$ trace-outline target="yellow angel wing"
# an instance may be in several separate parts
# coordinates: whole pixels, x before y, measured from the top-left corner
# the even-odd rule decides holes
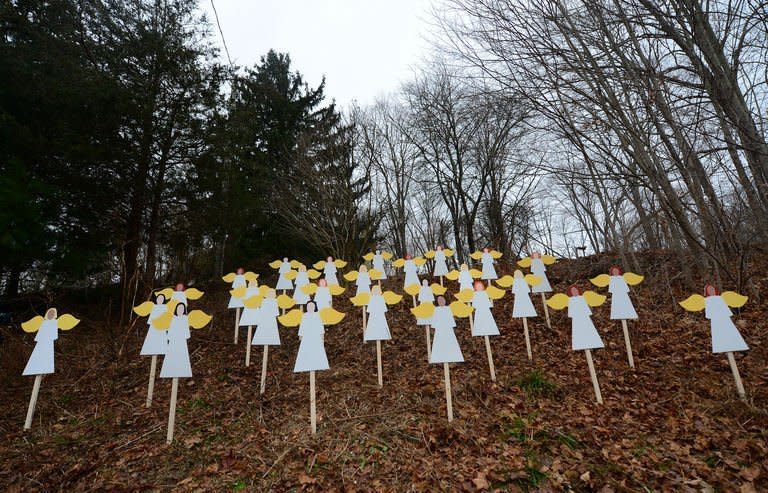
[[[444,295],[447,290],[447,287],[442,286],[438,283],[434,283],[430,285],[430,287],[435,295]]]
[[[162,294],[166,300],[171,298],[174,292],[173,288],[168,287],[170,288],[165,288],[154,292],[155,296],[158,296]]]
[[[358,271],[350,271],[343,275],[344,279],[350,282],[356,281],[358,277]]]
[[[435,252],[432,250],[430,250],[424,253],[424,257],[431,259],[435,257]]]
[[[491,250],[490,254],[494,259],[498,259],[502,257],[503,255],[502,253],[495,250]]]
[[[259,286],[258,291],[259,295],[263,296],[265,297],[270,290],[271,288],[267,285],[261,285],[263,286]]]
[[[503,288],[508,288],[512,286],[514,282],[514,278],[510,275],[505,275],[495,281],[495,283],[499,286]]]
[[[487,292],[489,298],[493,300],[497,300],[503,298],[505,291],[496,287],[492,285],[486,288],[486,294]]]
[[[235,280],[236,276],[236,274],[234,273],[228,273],[228,274],[222,277],[222,279],[224,282],[231,283]]]
[[[294,270],[290,270],[284,274],[284,276],[286,279],[293,280],[295,279],[297,275],[297,271]]]
[[[283,260],[276,260],[268,264],[271,268],[275,269],[279,269],[283,262],[281,261]]]
[[[724,291],[721,296],[724,301],[731,307],[735,308],[739,308],[743,306],[747,301],[749,297],[741,295],[733,291]]]
[[[334,325],[339,323],[345,316],[345,314],[337,311],[330,307],[322,309],[319,313],[320,317],[324,325]]]
[[[363,292],[349,299],[353,305],[359,307],[364,306],[369,304],[371,295],[368,293]]]
[[[454,251],[446,248],[446,249],[443,250],[446,257],[450,257],[454,255]]]
[[[167,330],[170,326],[171,322],[173,318],[173,312],[168,311],[155,318],[151,321],[151,325],[154,329],[161,330]]]
[[[418,284],[410,284],[404,288],[405,292],[410,295],[415,296],[419,294],[420,290],[420,285]]]
[[[339,285],[329,285],[328,287],[331,294],[331,295],[336,296],[343,294],[345,292],[345,288]]]
[[[431,302],[424,302],[415,307],[410,309],[411,313],[418,318],[430,318],[434,315],[435,307]]]
[[[455,269],[450,271],[444,276],[449,280],[454,281],[458,280],[459,276],[459,272]]]
[[[598,287],[605,287],[609,285],[610,280],[610,276],[607,274],[601,274],[589,280],[594,285]]]
[[[532,260],[530,257],[525,257],[517,262],[518,265],[523,268],[529,268],[531,264]]]
[[[702,295],[698,294],[693,294],[683,301],[678,303],[686,310],[692,312],[697,312],[703,310],[705,307],[705,299]]]
[[[362,256],[363,259],[370,262],[371,261],[373,260],[374,256],[374,254],[373,253],[369,253]]]
[[[405,263],[405,260],[401,258],[402,259],[398,259],[392,262],[392,265],[397,268],[401,268],[404,267]]]
[[[314,269],[309,269],[308,268],[307,273],[308,278],[313,280],[319,278],[322,274],[318,271]]]
[[[463,302],[459,301],[453,301],[449,306],[454,316],[460,318],[467,318],[473,313],[474,309],[473,307]]]
[[[631,272],[627,272],[623,274],[624,281],[625,280],[626,281],[628,285],[632,285],[632,286],[640,284],[644,279],[644,276],[640,275]]]
[[[467,303],[471,302],[474,296],[474,291],[471,289],[463,289],[454,295],[457,299],[465,303]]]
[[[80,323],[80,320],[73,316],[69,314],[65,314],[57,317],[57,324],[59,329],[65,331],[70,330]]]
[[[567,307],[569,303],[569,297],[562,293],[558,293],[549,298],[546,302],[549,307],[557,310],[561,310]]]
[[[304,265],[305,264],[303,264],[297,260],[292,260],[291,259],[290,264],[292,268],[297,270]]]
[[[377,280],[382,279],[383,275],[384,274],[380,271],[375,269],[370,269],[368,272],[369,276],[371,280]]]
[[[263,297],[259,294],[246,298],[243,302],[244,306],[253,309],[258,308],[262,305]]]
[[[27,321],[22,323],[21,326],[24,331],[28,333],[33,333],[38,331],[40,327],[44,320],[44,318],[38,315]]]
[[[535,286],[541,283],[544,280],[540,277],[532,274],[528,274],[524,276],[525,281],[531,286]]]
[[[303,312],[299,309],[293,309],[288,312],[284,315],[277,317],[279,322],[286,327],[296,327],[300,325],[303,316]]]
[[[201,310],[193,310],[189,312],[188,319],[190,327],[198,329],[205,327],[212,319],[212,317]]]
[[[187,288],[184,293],[188,300],[196,300],[200,298],[205,294],[201,291],[195,288]]]
[[[470,254],[470,257],[476,260],[480,260],[482,258],[483,252],[477,251]]]
[[[154,306],[154,303],[150,301],[146,301],[133,308],[133,311],[138,315],[142,317],[148,316],[151,312]]]
[[[385,291],[385,292],[381,294],[384,299],[386,304],[391,305],[393,305],[398,303],[403,299],[402,295],[399,295],[391,291]]]
[[[244,274],[246,281],[254,281],[258,279],[260,275],[251,271],[249,271]]]
[[[542,262],[546,265],[551,265],[555,263],[557,259],[553,256],[545,254],[541,256]]]
[[[316,292],[318,288],[317,284],[313,283],[309,283],[305,285],[300,287],[301,291],[306,294],[309,295],[314,295]]]
[[[482,277],[482,271],[481,271],[477,269],[470,269],[469,271],[471,276],[475,279],[478,279]]]
[[[229,292],[233,297],[237,298],[241,298],[245,295],[247,291],[247,287],[246,286],[242,286],[237,288],[236,288],[229,291]]]
[[[606,300],[606,296],[602,295],[590,290],[588,290],[583,293],[583,296],[588,305],[592,307],[596,307],[602,305]]]
[[[419,256],[419,257],[414,258],[413,261],[416,266],[422,266],[426,263],[426,259],[423,259],[425,258]]]
[[[385,251],[381,253],[383,259],[386,260],[391,260],[393,256],[393,254]]]
[[[313,264],[313,268],[320,270],[323,270],[325,266],[326,262],[324,259]]]
[[[343,268],[347,266],[347,262],[343,260],[337,259],[332,263],[338,268]]]
[[[280,308],[284,309],[288,309],[294,306],[294,302],[293,298],[285,294],[282,294],[277,297],[277,303]]]

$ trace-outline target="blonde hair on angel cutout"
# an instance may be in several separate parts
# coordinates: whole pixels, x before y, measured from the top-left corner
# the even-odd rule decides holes
[[[45,318],[45,319],[49,320],[53,320],[57,318],[57,309],[55,308],[50,308],[46,311]]]
[[[371,294],[374,295],[380,295],[382,294],[382,290],[381,289],[378,285],[375,285],[371,287]]]

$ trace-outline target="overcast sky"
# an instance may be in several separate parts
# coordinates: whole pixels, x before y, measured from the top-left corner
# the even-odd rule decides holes
[[[290,53],[293,69],[303,73],[306,82],[315,88],[326,76],[326,97],[335,99],[344,108],[355,99],[361,105],[372,103],[377,96],[397,90],[401,82],[409,78],[413,69],[429,52],[430,11],[432,0],[214,0],[228,48],[234,63],[238,65],[254,65],[270,49]],[[212,23],[219,45],[220,41],[210,0],[200,0],[200,4]]]

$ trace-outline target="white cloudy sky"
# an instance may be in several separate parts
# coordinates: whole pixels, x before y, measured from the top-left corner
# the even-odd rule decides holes
[[[431,29],[431,0],[214,0],[221,25],[233,62],[238,65],[253,65],[270,49],[289,53],[295,70],[299,70],[311,86],[317,86],[322,77],[326,76],[326,95],[345,107],[354,100],[363,105],[371,103],[381,94],[397,90],[401,82],[408,79],[414,67],[429,54],[429,33]],[[210,0],[200,0],[200,6],[216,26]],[[214,29],[219,44],[218,31]]]

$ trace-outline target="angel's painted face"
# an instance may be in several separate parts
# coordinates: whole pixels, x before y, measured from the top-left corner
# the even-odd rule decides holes
[[[54,308],[49,308],[46,313],[45,318],[48,320],[52,320],[56,318],[57,314],[57,310]]]
[[[488,247],[484,247],[486,248],[483,248],[483,252],[485,253],[489,253],[489,251],[490,251]]]
[[[534,251],[531,256],[532,258],[537,259],[541,258],[541,253],[537,251]]]
[[[185,285],[182,283],[178,283],[175,287],[175,291],[180,292],[184,291],[185,289]]]
[[[437,252],[438,251],[442,251],[443,249],[444,248],[440,245],[436,247]]]
[[[302,265],[299,268],[299,272],[306,272],[307,270],[306,266]]]
[[[706,297],[713,296],[717,296],[718,294],[717,288],[710,284],[706,284],[704,291]]]
[[[524,276],[521,270],[515,270],[513,275],[515,279],[524,279]]]
[[[328,256],[326,260],[328,262],[333,262],[333,258],[332,256]]]
[[[312,313],[316,311],[317,307],[316,308],[316,303],[313,301],[309,301],[306,305],[306,309],[307,313]]]
[[[437,302],[438,306],[442,306],[440,307],[446,306],[446,300],[444,296],[438,296],[437,298]]]
[[[175,312],[177,316],[181,316],[185,314],[186,312],[186,306],[182,303],[180,303],[176,306],[175,311]]]
[[[266,295],[268,299],[269,298],[272,299],[276,298],[276,290],[274,289],[269,289]]]
[[[375,253],[376,255],[380,255],[381,253],[381,251],[380,250],[376,250]]]
[[[371,294],[374,295],[381,295],[381,289],[378,285],[374,285],[371,289]]]
[[[284,257],[283,260],[284,263],[290,262],[289,261],[288,257]]]
[[[243,267],[238,267],[236,271],[236,274],[239,275],[243,275],[244,273],[245,272]]]
[[[258,287],[258,281],[255,279],[248,281],[248,287],[250,288],[254,287]]]
[[[156,297],[156,304],[163,304],[165,301],[165,296],[162,294],[158,294]]]
[[[464,264],[461,264],[460,269],[462,270],[466,270],[468,269],[468,265],[466,263],[462,263]]]
[[[484,291],[485,289],[485,284],[481,281],[477,280],[479,281],[475,281],[473,285],[475,291]]]
[[[422,282],[422,286],[427,287],[429,284],[427,279],[423,279]]]
[[[318,282],[318,286],[321,287],[326,287],[327,285],[327,280],[323,279],[320,279]]]
[[[412,258],[413,257],[409,254],[406,254],[405,259],[406,260],[411,260]]]
[[[568,288],[567,293],[568,295],[573,297],[574,296],[581,296],[581,291],[579,287],[575,285],[572,285]]]
[[[366,273],[367,271],[367,267],[365,265],[361,265],[359,269],[359,272],[362,273]]]
[[[617,266],[611,266],[609,270],[609,275],[614,276],[621,276],[622,274],[621,268]]]

